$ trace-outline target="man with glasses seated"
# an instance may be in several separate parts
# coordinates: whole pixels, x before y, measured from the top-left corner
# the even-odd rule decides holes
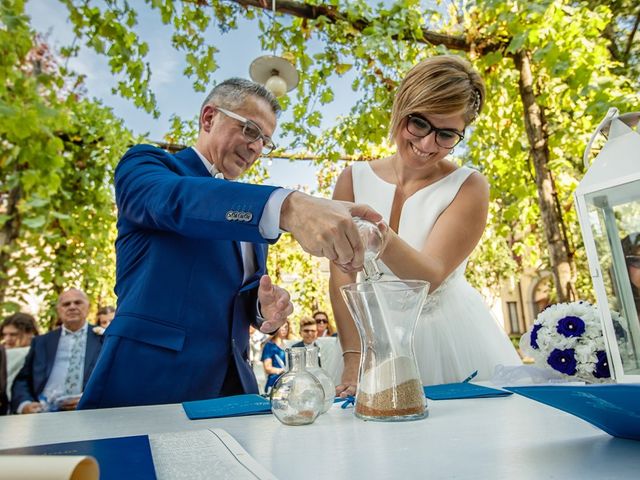
[[[173,154],[149,145],[136,145],[125,154],[115,171],[115,189],[118,212],[116,251],[116,293],[118,297],[116,316],[105,333],[103,352],[80,404],[80,409],[183,402],[259,391],[249,361],[249,324],[254,323],[263,333],[275,332],[293,311],[288,292],[272,284],[266,272],[266,244],[276,242],[281,231],[289,231],[308,253],[329,258],[345,271],[360,270],[363,263],[363,246],[351,215],[362,216],[374,222],[382,218],[368,207],[322,199],[273,186],[233,182],[262,156],[275,150],[273,137],[280,108],[274,96],[261,85],[234,77],[215,86],[200,108],[198,137],[194,146]]]
[[[315,347],[319,348],[318,344],[315,342],[318,337],[318,330],[316,325],[316,321],[310,317],[302,317],[300,320],[300,333],[302,340],[296,343],[291,346],[292,348],[297,347],[307,347],[305,348]],[[322,364],[319,350],[318,355],[318,363],[321,368]]]

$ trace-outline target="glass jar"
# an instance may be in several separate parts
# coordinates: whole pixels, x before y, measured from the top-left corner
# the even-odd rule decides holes
[[[413,343],[413,336],[422,306],[427,296],[429,284],[425,281],[407,280],[363,282],[342,286],[341,291],[358,329],[361,339],[362,353],[359,370],[359,378],[355,404],[355,415],[361,419],[384,421],[401,421],[422,419],[428,415],[424,393],[417,365]]]
[[[318,379],[306,370],[306,347],[286,349],[287,359],[287,371],[278,378],[271,392],[271,405],[272,411],[278,420],[286,425],[304,425],[313,423],[323,408],[325,397],[322,385]]]
[[[317,346],[306,347],[306,370],[319,380],[323,388],[324,394],[325,396],[323,408],[321,413],[325,413],[332,407],[335,395],[335,387],[334,383],[325,370],[320,367],[319,360],[319,349]]]

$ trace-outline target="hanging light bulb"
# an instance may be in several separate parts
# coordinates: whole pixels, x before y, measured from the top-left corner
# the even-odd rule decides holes
[[[281,57],[272,55],[265,55],[255,59],[251,64],[249,71],[251,79],[258,83],[262,84],[277,97],[281,96],[285,94],[296,86],[298,82],[298,74],[294,66],[287,60]]]
[[[249,71],[251,79],[258,83],[262,84],[277,97],[284,95],[297,86],[299,80],[298,73],[293,65],[289,61],[282,57],[275,55],[275,44],[274,46],[274,54],[261,56],[257,58],[251,63]],[[273,32],[276,10],[276,1],[273,0],[272,6],[273,14],[271,25],[271,29]]]
[[[272,76],[265,82],[265,87],[273,93],[277,98],[287,93],[287,84],[283,78],[279,76],[279,72],[276,70],[272,70]]]

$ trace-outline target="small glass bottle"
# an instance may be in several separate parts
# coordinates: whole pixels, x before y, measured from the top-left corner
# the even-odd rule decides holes
[[[367,220],[357,217],[352,218],[358,229],[365,248],[363,275],[365,281],[378,281],[383,275],[378,266],[377,261],[381,251],[383,240],[382,233],[377,225]]]
[[[325,397],[322,385],[318,379],[306,370],[306,347],[286,349],[288,370],[278,378],[271,392],[271,405],[272,411],[278,420],[286,425],[304,425],[313,423],[322,410]]]
[[[325,413],[332,407],[335,395],[335,387],[334,383],[327,373],[320,367],[319,360],[319,348],[315,346],[306,347],[306,370],[319,380],[323,388],[325,398],[323,408],[321,413]]]

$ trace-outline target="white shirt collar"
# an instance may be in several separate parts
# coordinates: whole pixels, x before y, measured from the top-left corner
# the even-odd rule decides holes
[[[220,172],[215,165],[207,160],[195,147],[191,147],[196,153],[203,163],[205,167],[212,177],[220,179],[224,179],[224,175]]]
[[[88,328],[88,324],[85,319],[85,322],[83,326],[75,332],[68,329],[63,325],[61,326],[62,330],[62,334],[63,336],[70,335],[74,335],[79,333],[77,332],[81,332],[86,333],[86,332]]]

